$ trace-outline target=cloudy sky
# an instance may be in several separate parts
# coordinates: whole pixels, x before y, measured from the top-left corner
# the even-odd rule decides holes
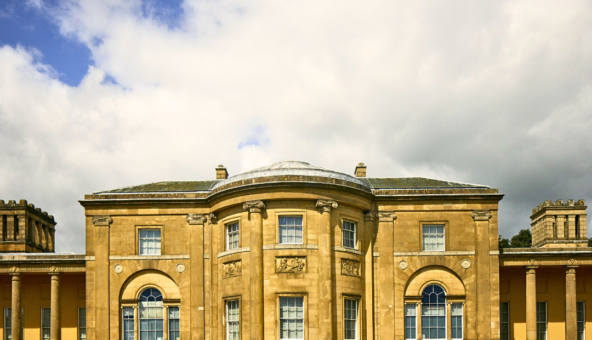
[[[56,216],[58,252],[84,252],[83,209],[77,201],[93,191],[158,181],[214,179],[214,167],[224,163],[231,175],[280,160],[298,160],[350,174],[359,161],[368,164],[368,177],[427,177],[491,185],[506,195],[501,204],[500,232],[507,237],[528,226],[531,209],[546,199],[585,199],[592,203],[592,2],[575,0],[443,1],[165,0],[3,0],[0,4],[0,199],[26,199]]]

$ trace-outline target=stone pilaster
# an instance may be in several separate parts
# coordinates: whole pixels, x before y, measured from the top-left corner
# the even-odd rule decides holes
[[[9,241],[14,241],[17,239],[17,235],[15,235],[14,220],[15,216],[13,215],[6,215],[7,217],[7,229],[6,227],[7,235],[6,240]]]
[[[567,266],[566,269],[566,320],[565,324],[566,336],[566,340],[577,340],[577,302],[576,295],[576,270],[577,266]]]
[[[374,267],[373,259],[374,236],[374,213],[370,211],[364,214],[364,237],[366,241],[365,266],[364,268],[365,272],[364,278],[365,282],[365,311],[366,318],[365,322],[366,336],[366,340],[374,339],[374,300],[373,287],[374,277],[373,273]]]
[[[416,333],[417,339],[417,340],[421,340],[423,339],[422,328],[422,317],[421,319],[422,311],[422,303],[420,302],[417,303],[416,318],[416,323],[417,327],[416,329],[417,335]]]
[[[212,323],[212,275],[212,257],[215,257],[212,245],[212,231],[215,225],[217,225],[217,215],[211,212],[208,217],[208,224],[204,231],[204,285],[205,293],[204,297],[205,309],[205,317],[204,317],[206,326],[205,331],[205,340],[212,340],[212,327],[216,327],[216,325]]]
[[[331,247],[332,236],[331,219],[331,208],[338,208],[338,202],[330,200],[317,200],[316,206],[320,213],[318,228],[318,241],[319,245],[318,256],[318,305],[319,335],[318,339],[323,340],[333,340],[333,290],[332,281],[333,265]]]
[[[557,239],[561,240],[566,239],[565,234],[566,236],[565,227],[565,216],[563,215],[558,215],[557,214],[556,219]]]
[[[16,272],[11,273],[12,279],[12,288],[11,315],[11,319],[12,339],[21,339],[22,335],[22,325],[21,302],[21,278],[20,273]]]
[[[491,278],[490,267],[490,242],[489,221],[492,216],[491,212],[487,210],[472,211],[472,216],[475,222],[476,245],[477,299],[477,333],[479,339],[490,339],[492,331],[491,304],[491,286],[490,282]]]
[[[110,264],[109,260],[110,250],[110,226],[113,221],[109,215],[92,216],[92,222],[95,227],[95,297],[94,301],[95,311],[95,333],[96,339],[109,339],[110,333]]]
[[[452,321],[451,306],[452,302],[448,301],[446,301],[446,327],[447,339],[452,339],[452,334],[451,329],[452,331],[452,326],[451,319]]]
[[[576,238],[575,216],[576,215],[568,215],[567,219],[568,231],[568,238],[571,240],[575,240]]]
[[[205,336],[204,289],[204,226],[207,220],[207,216],[198,214],[189,214],[186,219],[190,226],[190,242],[191,246],[190,251],[190,279],[191,285],[190,292],[190,314],[190,319],[191,339],[203,340]]]
[[[50,318],[50,340],[59,340],[61,337],[60,302],[60,278],[59,273],[50,273],[51,277],[51,287]]]
[[[379,280],[380,308],[380,339],[391,339],[395,338],[395,315],[394,308],[395,304],[394,297],[394,220],[397,218],[395,212],[387,211],[381,211],[377,213],[378,217],[378,235],[377,239],[380,256],[379,269],[380,275]]]
[[[255,340],[264,339],[264,301],[263,278],[264,274],[263,255],[263,230],[262,211],[266,205],[261,201],[250,201],[243,204],[243,209],[249,210],[250,228],[250,265],[249,269],[250,277],[250,339]]]
[[[537,340],[536,317],[536,269],[539,266],[527,266],[526,269],[526,340]]]

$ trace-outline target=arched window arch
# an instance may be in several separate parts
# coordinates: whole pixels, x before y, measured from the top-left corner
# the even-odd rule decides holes
[[[446,293],[443,288],[438,285],[433,284],[424,288],[422,295],[422,318],[421,322],[423,338],[426,339],[446,339]]]
[[[155,288],[148,288],[143,290],[139,298],[139,339],[163,339],[164,332],[163,307],[163,297],[161,292]]]

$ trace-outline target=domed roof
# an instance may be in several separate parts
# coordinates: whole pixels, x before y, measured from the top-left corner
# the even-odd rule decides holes
[[[321,177],[351,182],[360,185],[364,187],[369,188],[367,183],[352,176],[338,172],[311,165],[309,163],[298,161],[283,161],[242,173],[228,178],[215,184],[212,189],[213,190],[217,188],[232,183],[257,178],[279,176],[296,176]]]

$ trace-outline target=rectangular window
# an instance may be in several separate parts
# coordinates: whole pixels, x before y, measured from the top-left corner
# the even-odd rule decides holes
[[[509,319],[510,321],[509,314],[509,302],[504,302],[500,304],[500,340],[510,340],[510,326]]]
[[[227,246],[227,250],[235,249],[239,248],[239,224],[238,222],[226,225],[226,234]]]
[[[344,299],[344,329],[345,335],[344,340],[353,340],[357,339],[357,322],[358,302],[357,300],[349,299]]]
[[[303,307],[304,297],[280,297],[280,339],[304,339],[304,305]]]
[[[4,327],[5,325],[4,332],[4,339],[6,340],[10,340],[12,339],[12,335],[11,322],[12,318],[11,313],[12,309],[10,308],[5,308],[4,321]],[[24,312],[22,308],[21,311],[21,321],[22,319],[21,326],[21,340],[23,339],[24,335]]]
[[[423,225],[423,251],[445,251],[444,240],[444,225]]]
[[[78,340],[86,340],[86,309],[84,308],[79,308],[78,311]]]
[[[139,229],[139,255],[161,255],[161,231],[158,229]]]
[[[178,307],[169,307],[168,310],[169,338],[167,339],[172,340],[179,340],[180,338],[180,308]]]
[[[585,302],[577,302],[577,340],[584,340],[585,338]]]
[[[343,224],[343,246],[347,248],[350,248],[355,249],[356,245],[356,224],[352,222],[344,221]]]
[[[237,300],[226,301],[226,310],[227,326],[226,324],[227,335],[226,340],[239,340],[240,326],[240,322],[239,301]]]
[[[279,218],[279,232],[280,236],[279,238],[281,244],[303,244],[303,220],[302,216],[284,216]]]
[[[547,303],[545,302],[538,302],[536,303],[537,325],[537,340],[547,340]]]
[[[124,307],[122,315],[122,330],[123,340],[134,340],[135,321],[134,312],[134,307]]]
[[[51,313],[51,309],[49,308],[42,308],[41,311],[41,328],[42,340],[49,340],[50,338]]]
[[[405,304],[405,339],[417,339],[417,309],[416,304]]]
[[[451,333],[452,339],[463,339],[463,305],[460,303],[452,303],[451,306]]]

